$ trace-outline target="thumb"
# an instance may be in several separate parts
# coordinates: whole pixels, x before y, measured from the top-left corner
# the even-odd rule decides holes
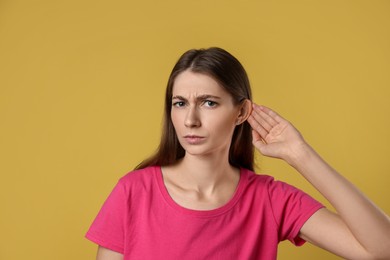
[[[261,151],[266,149],[266,145],[258,132],[254,130],[252,130],[252,142],[256,149],[260,151],[263,155],[263,151]]]
[[[278,154],[279,146],[275,144],[267,144],[261,137],[257,131],[252,130],[252,142],[256,149],[263,155],[268,157],[279,158]]]

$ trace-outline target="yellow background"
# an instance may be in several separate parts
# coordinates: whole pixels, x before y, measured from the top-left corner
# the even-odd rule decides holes
[[[0,4],[0,155],[0,259],[94,259],[96,246],[82,237],[117,180],[153,151],[159,141],[164,91],[169,72],[180,54],[190,48],[220,46],[234,54],[246,67],[252,84],[255,101],[272,107],[295,124],[317,151],[384,210],[390,213],[390,115],[390,1],[233,1],[229,0],[173,1],[58,1],[40,0],[32,1],[2,0]],[[257,157],[260,170],[299,187],[326,203],[313,188],[283,162]],[[286,242],[280,245],[279,259],[339,259],[331,254],[308,245],[298,249]]]

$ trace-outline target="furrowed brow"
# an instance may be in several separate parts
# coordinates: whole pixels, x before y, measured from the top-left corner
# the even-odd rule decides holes
[[[201,100],[212,99],[220,99],[220,97],[206,94],[205,95],[201,95],[197,97],[197,100]]]
[[[177,96],[173,96],[172,99],[172,100],[176,99],[184,101],[188,100],[187,99],[179,95],[175,95]]]
[[[199,100],[214,99],[220,99],[220,97],[212,95],[206,94],[202,95],[201,95],[195,98],[199,101]],[[172,97],[172,100],[176,99],[178,100],[187,101],[187,99],[182,96],[178,95],[176,95]]]

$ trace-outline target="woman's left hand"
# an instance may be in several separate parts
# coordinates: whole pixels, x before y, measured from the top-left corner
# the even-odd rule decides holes
[[[299,132],[292,124],[270,109],[264,106],[253,104],[252,112],[248,119],[248,121],[252,128],[253,144],[263,155],[282,159],[291,164],[293,160],[299,156],[299,154],[307,145],[302,136]]]
[[[289,122],[270,109],[263,106],[253,105],[253,109],[248,121],[253,129],[253,144],[263,155],[280,158],[286,161],[292,166],[316,188],[331,204],[336,209],[337,215],[326,209],[319,210],[308,219],[300,230],[299,237],[346,259],[390,259],[390,224],[389,217],[364,196],[353,184],[348,181],[323,160],[304,140],[298,130]]]

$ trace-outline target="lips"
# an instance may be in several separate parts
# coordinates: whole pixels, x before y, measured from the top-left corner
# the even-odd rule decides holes
[[[190,144],[198,144],[202,143],[205,139],[204,137],[195,135],[187,135],[183,137],[185,138],[184,139]]]

